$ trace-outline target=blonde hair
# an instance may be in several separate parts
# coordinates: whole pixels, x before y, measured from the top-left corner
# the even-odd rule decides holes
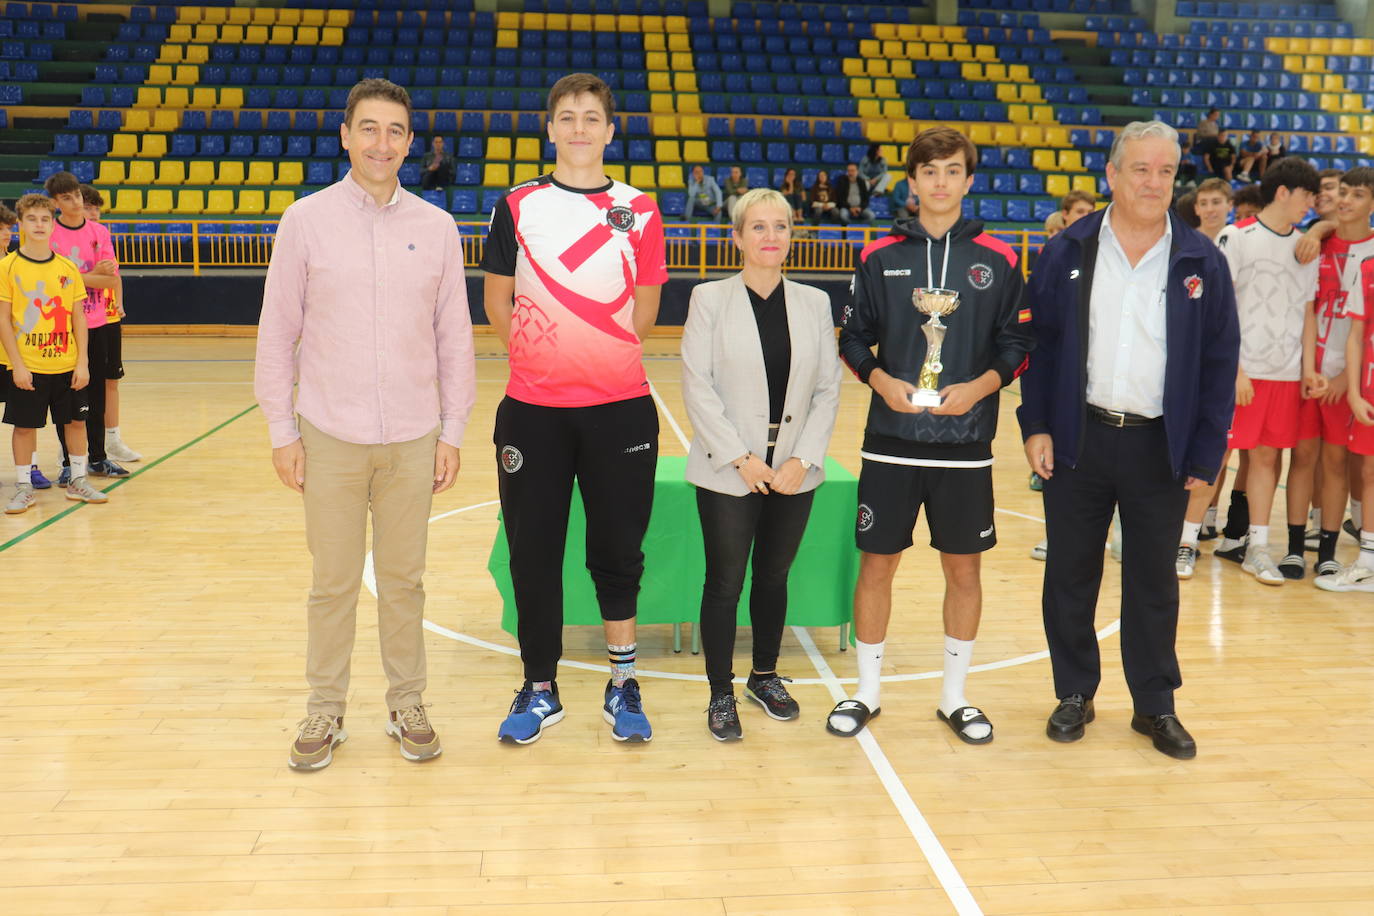
[[[749,209],[757,205],[771,205],[779,207],[786,212],[789,230],[793,227],[793,211],[787,200],[779,191],[769,188],[756,188],[748,191],[737,200],[733,212],[733,230],[738,233],[743,231],[746,216]]]
[[[1044,230],[1051,236],[1061,231],[1065,228],[1065,219],[1063,210],[1056,210],[1047,217],[1044,222]]]

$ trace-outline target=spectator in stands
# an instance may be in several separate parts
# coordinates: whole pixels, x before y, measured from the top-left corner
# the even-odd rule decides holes
[[[908,218],[916,216],[920,207],[911,184],[907,179],[903,178],[894,185],[890,196],[892,201],[894,218]]]
[[[1229,139],[1229,131],[1221,130],[1215,138],[1215,143],[1210,143],[1203,152],[1204,163],[1208,172],[1215,177],[1223,178],[1230,182],[1233,176],[1236,154],[1236,149]]]
[[[1268,155],[1268,161],[1272,162],[1287,155],[1287,151],[1281,134],[1275,132],[1271,132],[1266,143],[1266,151]]]
[[[1057,209],[1045,218],[1044,225],[1044,230],[1046,234],[1046,241],[1055,236],[1065,228],[1065,219],[1063,211]]]
[[[1262,206],[1262,195],[1258,185],[1251,184],[1235,191],[1233,196],[1234,222],[1239,223],[1257,215]]]
[[[692,168],[687,190],[687,200],[684,212],[684,220],[690,222],[695,211],[709,213],[711,219],[716,220],[720,218],[723,206],[722,192],[714,177],[708,175],[703,165],[697,165]]]
[[[881,145],[877,143],[871,143],[864,157],[858,165],[859,172],[868,184],[870,195],[883,193],[889,185],[890,179],[887,163],[881,152]]]
[[[817,174],[816,179],[808,194],[811,207],[813,223],[830,222],[838,221],[837,211],[838,207],[834,194],[835,190],[831,184],[828,172],[822,168]]]
[[[1190,188],[1196,185],[1198,170],[1197,155],[1201,153],[1196,147],[1201,143],[1209,144],[1214,141],[1210,139],[1204,141],[1180,134],[1181,157],[1178,172],[1175,179],[1175,188]]]
[[[806,199],[806,193],[801,181],[797,169],[789,167],[785,170],[779,190],[793,212],[793,222],[799,222],[805,219]]]
[[[1221,231],[1227,224],[1232,208],[1233,191],[1229,183],[1220,179],[1212,178],[1203,182],[1194,193],[1191,207],[1192,225],[1205,235],[1214,242]],[[1186,210],[1183,217],[1188,218],[1189,214]]]
[[[1220,117],[1221,113],[1218,108],[1212,107],[1207,113],[1204,118],[1200,120],[1196,128],[1196,140],[1212,138],[1217,138],[1221,132],[1220,125]]]
[[[3,205],[0,205],[0,255],[7,253],[10,246],[14,227],[17,222],[17,217],[13,211]]]
[[[1096,208],[1096,196],[1091,192],[1080,190],[1070,191],[1062,198],[1060,208],[1064,218],[1063,228],[1067,228],[1083,217],[1094,212]]]
[[[729,219],[733,219],[733,213],[735,205],[740,197],[749,190],[749,183],[740,166],[730,166],[729,176],[726,180],[724,189],[726,214]]]
[[[1242,142],[1239,152],[1240,164],[1240,180],[1250,181],[1253,172],[1255,180],[1262,176],[1268,161],[1268,149],[1262,138],[1259,130],[1252,130],[1246,140]]]
[[[862,177],[857,163],[851,162],[846,166],[846,172],[837,179],[835,186],[836,217],[843,226],[853,223],[871,223],[874,219],[873,211],[869,207],[870,193],[868,183]]]
[[[433,136],[430,151],[425,154],[422,163],[422,180],[421,185],[423,190],[441,190],[453,182],[456,165],[455,156],[445,149],[445,142],[443,136]]]

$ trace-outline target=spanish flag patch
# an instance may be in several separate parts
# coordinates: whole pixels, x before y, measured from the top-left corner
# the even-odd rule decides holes
[[[1031,321],[1031,309],[1021,309],[1018,313],[1018,323],[1026,323]]]

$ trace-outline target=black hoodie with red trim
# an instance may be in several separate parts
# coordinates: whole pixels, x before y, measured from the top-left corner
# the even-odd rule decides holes
[[[1022,307],[1024,284],[1014,248],[984,232],[981,221],[962,219],[941,239],[932,239],[916,218],[896,220],[891,234],[864,247],[852,283],[852,303],[843,310],[839,346],[841,357],[865,384],[874,368],[917,385],[928,344],[921,327],[929,319],[913,305],[913,292],[919,287],[943,287],[960,293],[959,308],[941,320],[947,326],[941,356],[940,387],[976,379],[990,369],[997,372],[1004,387],[1020,373],[1033,346],[1029,312]],[[985,397],[962,416],[894,412],[875,391],[871,399],[863,450],[903,458],[967,461],[989,459],[997,425],[999,397]],[[944,266],[948,246],[948,268]]]

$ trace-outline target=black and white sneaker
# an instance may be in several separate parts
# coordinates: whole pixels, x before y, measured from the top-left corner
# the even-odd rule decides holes
[[[741,724],[737,712],[736,699],[733,693],[721,692],[712,695],[707,711],[707,719],[708,729],[713,737],[720,741],[740,740],[742,736]]]
[[[1224,537],[1213,552],[1214,556],[1240,564],[1244,562],[1248,541],[1248,536],[1238,539]]]
[[[1203,541],[1216,539],[1219,534],[1219,530],[1216,524],[1216,511],[1215,507],[1210,507],[1206,512],[1204,519],[1199,532],[1199,541]]]
[[[1322,561],[1314,565],[1315,574],[1319,578],[1324,576],[1339,575],[1343,570],[1342,565],[1337,561],[1333,559],[1331,560]]]
[[[1306,566],[1304,557],[1300,554],[1290,553],[1283,557],[1277,564],[1279,570],[1285,579],[1300,580],[1305,578]]]
[[[790,678],[786,678],[773,674],[762,676],[751,672],[746,684],[745,696],[757,702],[771,718],[782,721],[797,719],[799,715],[799,706],[784,687],[784,681],[790,682]]]
[[[1192,578],[1195,572],[1196,563],[1199,551],[1194,546],[1184,544],[1178,547],[1176,559],[1176,573],[1178,579],[1183,580]]]
[[[1346,519],[1342,526],[1342,530],[1352,537],[1358,542],[1361,540],[1360,530],[1355,526],[1352,519]]]

